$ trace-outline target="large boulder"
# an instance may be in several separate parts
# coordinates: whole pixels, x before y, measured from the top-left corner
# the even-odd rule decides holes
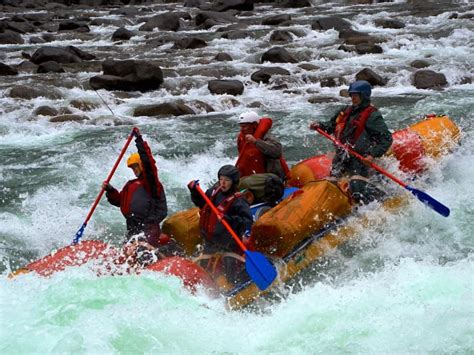
[[[143,92],[158,89],[163,82],[163,74],[161,69],[158,65],[145,61],[128,60],[122,61],[117,61],[110,59],[108,59],[102,63],[104,75],[95,76],[89,79],[90,86],[94,89],[118,90],[127,91],[141,91]]]
[[[18,70],[6,64],[2,63],[0,63],[0,76],[18,75]]]
[[[220,12],[224,12],[230,10],[246,11],[250,11],[254,10],[254,0],[215,0],[212,7],[212,10]]]
[[[261,60],[262,63],[266,62],[279,63],[296,63],[298,62],[285,48],[281,47],[273,47],[262,55]]]
[[[134,113],[134,117],[143,116],[178,116],[190,114],[195,114],[195,112],[188,106],[183,103],[179,102],[171,102],[169,103],[163,103],[159,104],[142,106],[135,108]]]
[[[24,99],[28,99],[28,100],[39,97],[44,97],[52,99],[57,99],[62,98],[62,94],[56,89],[36,88],[30,87],[23,85],[14,85],[9,92],[9,96],[13,98]]]
[[[83,60],[90,60],[95,59],[95,56],[79,49],[73,46],[69,46],[64,48],[60,47],[44,46],[35,51],[31,58],[31,61],[36,64],[39,64],[50,61],[54,61],[58,63],[79,63]]]
[[[51,72],[60,73],[64,73],[65,71],[60,65],[60,64],[54,61],[49,61],[40,64],[37,69],[37,73],[47,73]]]
[[[283,68],[279,67],[266,67],[254,72],[251,76],[251,80],[258,83],[262,82],[264,83],[268,83],[273,75],[290,75],[289,71]]]
[[[356,74],[355,79],[358,80],[363,80],[367,81],[373,86],[385,86],[387,82],[387,80],[383,78],[383,77],[376,73],[371,69],[367,68],[364,68]]]
[[[0,44],[22,44],[25,42],[24,41],[20,34],[16,32],[9,30],[5,30],[4,32],[0,32]]]
[[[330,29],[334,29],[338,31],[351,28],[351,23],[348,21],[340,17],[334,16],[330,16],[328,17],[324,17],[318,18],[312,22],[311,27],[314,30],[320,30],[325,31]]]
[[[177,13],[169,12],[167,13],[163,13],[155,16],[147,20],[146,23],[139,28],[140,31],[153,31],[153,29],[157,28],[162,31],[177,31],[180,26],[180,17]]]
[[[121,27],[115,31],[112,36],[112,41],[117,41],[128,40],[135,35],[134,34],[132,31],[130,31],[123,27]]]
[[[447,81],[445,75],[441,73],[437,73],[432,70],[422,69],[415,72],[412,82],[415,87],[419,89],[439,89],[447,86]]]
[[[291,15],[287,14],[281,14],[279,15],[271,16],[263,19],[262,21],[262,25],[267,25],[276,26],[284,22],[292,20],[291,19]]]
[[[244,90],[244,86],[242,82],[238,80],[212,80],[208,82],[208,88],[211,93],[216,94],[241,95]]]

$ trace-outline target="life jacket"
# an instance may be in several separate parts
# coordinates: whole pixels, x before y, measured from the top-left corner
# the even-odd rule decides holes
[[[237,140],[237,144],[239,155],[236,166],[239,170],[241,177],[249,176],[253,174],[266,173],[266,160],[264,154],[257,148],[255,144],[250,144],[246,143],[244,134],[240,132]],[[272,119],[267,117],[260,118],[260,120],[256,130],[252,135],[257,139],[263,139],[271,128],[273,123]],[[286,177],[288,178],[290,170],[282,155],[279,159],[282,168]]]
[[[203,235],[209,240],[213,237],[219,219],[207,203],[200,211],[200,229]],[[222,216],[226,214],[233,204],[237,198],[241,197],[241,193],[237,192],[222,200],[216,207]],[[211,195],[210,199],[213,203],[217,195],[221,190],[219,186],[218,188],[214,189]]]
[[[147,204],[148,201],[151,197],[146,187],[144,178],[139,178],[128,181],[120,193],[120,208],[122,213],[125,217],[129,217],[133,214],[137,216],[145,215],[147,211],[143,210],[143,206]]]
[[[360,112],[358,117],[351,121],[351,125],[356,126],[355,132],[352,136],[348,138],[348,143],[355,145],[360,136],[365,129],[366,122],[372,113],[378,109],[373,106],[369,105]],[[336,125],[334,134],[337,140],[346,143],[341,141],[343,131],[344,131],[348,119],[352,111],[352,106],[350,106],[343,111],[341,111],[336,119]]]

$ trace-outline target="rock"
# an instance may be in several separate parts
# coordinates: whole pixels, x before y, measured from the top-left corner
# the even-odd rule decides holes
[[[229,54],[222,52],[223,53],[219,53],[213,58],[217,61],[233,61],[233,59]]]
[[[396,29],[400,29],[405,27],[405,24],[401,21],[394,19],[386,18],[382,18],[384,19],[376,19],[375,21],[375,25],[379,27]]]
[[[16,32],[9,30],[5,30],[4,32],[0,32],[0,44],[23,44],[24,42],[23,37],[22,39],[21,35]]]
[[[74,21],[70,20],[72,21],[64,21],[59,24],[58,32],[59,31],[65,31],[76,30],[79,32],[90,32],[90,29],[86,23],[79,21]]]
[[[94,55],[87,53],[73,46],[69,46],[65,48],[57,47],[46,46],[40,48],[36,50],[32,56],[31,61],[36,64],[39,64],[50,61],[54,61],[58,63],[79,63],[83,60],[90,60],[95,59]]]
[[[158,28],[162,31],[177,31],[180,26],[180,18],[178,14],[171,12],[163,13],[155,16],[147,20],[145,24],[138,28],[141,31],[153,31],[154,28]]]
[[[262,21],[262,25],[265,25],[276,26],[286,21],[290,21],[291,19],[291,15],[285,14],[280,14],[282,15],[277,15],[265,18]]]
[[[122,27],[121,27],[114,32],[112,36],[112,41],[115,41],[128,40],[135,35],[134,33]]]
[[[262,82],[264,83],[268,83],[273,75],[290,75],[289,71],[280,67],[266,67],[254,72],[251,76],[251,80],[258,83]]]
[[[378,74],[376,73],[372,70],[368,68],[364,68],[356,74],[355,79],[358,80],[365,80],[369,82],[372,86],[385,86],[387,81],[382,77]]]
[[[437,89],[442,88],[447,86],[447,81],[445,75],[441,73],[437,73],[431,70],[425,69],[421,69],[414,73],[412,82],[415,87],[419,89]]]
[[[412,67],[419,69],[425,68],[430,66],[430,63],[424,60],[415,60],[411,62],[410,65]]]
[[[11,88],[9,95],[13,98],[26,99],[31,99],[39,97],[44,97],[52,99],[57,99],[62,98],[61,93],[57,90],[53,89],[49,90],[45,89],[33,88],[23,85],[16,85]]]
[[[60,64],[54,61],[49,61],[40,64],[37,69],[37,73],[47,73],[51,72],[60,73],[64,73],[65,71],[60,65]]]
[[[362,55],[367,54],[378,54],[383,53],[383,49],[378,45],[367,43],[359,43],[361,44],[357,44],[355,49],[357,53]]]
[[[232,14],[213,11],[202,11],[197,14],[195,18],[196,27],[197,26],[203,25],[207,20],[211,20],[215,22],[217,24],[222,24],[231,23],[235,21],[236,19]]]
[[[200,111],[204,111],[208,113],[211,112],[215,112],[215,109],[210,105],[202,101],[198,100],[195,100],[190,104]]]
[[[328,17],[323,17],[316,19],[313,23],[312,21],[311,28],[314,30],[322,30],[324,31],[332,29],[339,31],[346,29],[350,29],[352,24],[348,21],[340,17],[334,16],[330,16]]]
[[[10,66],[3,63],[0,63],[0,76],[5,76],[16,75],[18,74],[18,70]]]
[[[308,102],[312,104],[330,103],[333,102],[339,102],[339,100],[338,99],[333,97],[317,96],[313,96],[309,98],[308,97]]]
[[[215,0],[211,9],[215,11],[222,12],[224,12],[230,10],[246,11],[250,11],[254,10],[254,0]]]
[[[70,104],[71,106],[81,110],[84,111],[91,111],[100,107],[100,105],[94,102],[76,99],[75,99],[70,102]]]
[[[208,83],[208,87],[209,91],[213,94],[218,94],[241,95],[244,90],[244,86],[242,82],[238,80],[210,80]]]
[[[145,61],[137,61],[133,60],[117,61],[110,59],[108,59],[102,63],[104,75],[95,76],[89,79],[89,83],[92,88],[96,90],[99,89],[128,91],[141,91],[143,92],[158,89],[163,82],[163,74],[161,68],[155,64]]]
[[[294,8],[311,7],[312,5],[311,1],[309,0],[282,0],[282,2],[278,4],[282,7],[287,8]]]
[[[34,115],[53,116],[54,116],[58,115],[59,111],[57,109],[47,106],[40,106],[36,108],[35,109],[33,112]]]
[[[135,108],[134,113],[134,117],[143,116],[178,116],[190,114],[195,114],[195,112],[188,106],[182,103],[170,102],[172,103],[166,103],[151,105],[142,106]]]
[[[89,120],[91,119],[88,116],[75,114],[65,114],[63,115],[55,116],[49,119],[49,121],[53,123],[70,122],[79,122]]]
[[[302,63],[297,66],[307,71],[313,71],[321,69],[319,68],[321,67],[308,63]]]
[[[192,38],[186,38],[178,39],[175,43],[173,47],[175,49],[192,49],[206,47],[207,43],[203,40],[199,38],[195,37],[190,37]]]
[[[263,63],[267,61],[274,63],[297,63],[297,61],[285,48],[281,47],[273,47],[262,55],[261,60],[262,64]]]
[[[291,42],[293,39],[292,35],[289,31],[283,30],[276,30],[274,31],[273,31],[270,37],[270,42]]]

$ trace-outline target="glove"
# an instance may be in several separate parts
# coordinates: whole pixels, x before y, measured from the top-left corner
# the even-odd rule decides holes
[[[191,189],[191,191],[195,189],[198,184],[199,186],[199,180],[191,180],[188,184],[187,186],[190,191]]]
[[[105,180],[102,184],[102,188],[107,192],[111,191],[112,189],[113,191],[113,188],[111,184],[106,181]]]
[[[317,128],[321,128],[321,124],[318,122],[311,122],[309,126],[309,128],[313,130],[317,130]]]

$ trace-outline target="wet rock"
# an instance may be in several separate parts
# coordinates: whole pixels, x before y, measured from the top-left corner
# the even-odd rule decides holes
[[[262,21],[262,25],[266,25],[275,26],[279,25],[286,21],[290,21],[291,19],[291,15],[285,14],[280,14],[282,15],[278,15],[265,18]]]
[[[211,112],[215,112],[215,110],[212,106],[205,102],[199,100],[195,100],[190,103],[190,105],[191,105],[197,109],[199,111],[204,111],[207,113]]]
[[[313,23],[312,21],[311,28],[314,30],[320,30],[325,31],[330,29],[334,29],[338,31],[351,28],[351,23],[345,19],[335,16],[331,16],[327,17],[323,17],[316,19]]]
[[[373,44],[369,43],[360,43],[356,45],[355,49],[357,53],[361,55],[368,54],[378,54],[383,53],[383,49],[378,45]]]
[[[320,79],[320,83],[321,87],[334,87],[342,85],[347,83],[345,79],[342,77],[326,77]]]
[[[281,47],[273,47],[262,55],[261,60],[262,63],[266,62],[279,63],[296,63],[298,62],[285,48]]]
[[[100,105],[94,102],[84,100],[76,99],[75,99],[70,102],[70,104],[71,106],[81,110],[84,111],[91,111],[100,107]]]
[[[215,11],[222,12],[228,11],[229,10],[248,11],[252,11],[254,8],[254,0],[215,0],[211,9]]]
[[[207,43],[203,40],[199,38],[195,37],[190,37],[192,38],[186,38],[178,39],[175,43],[173,47],[175,49],[193,49],[205,47],[207,46]]]
[[[190,114],[195,114],[195,112],[188,106],[182,103],[176,102],[172,102],[170,103],[166,103],[151,105],[142,106],[135,108],[134,113],[134,117],[143,116],[178,116]]]
[[[29,87],[24,85],[15,85],[10,91],[9,96],[13,98],[26,99],[31,99],[39,97],[44,97],[52,99],[57,99],[62,98],[62,94],[58,91],[60,90],[41,88],[43,89]]]
[[[424,60],[415,60],[411,62],[410,65],[412,67],[419,69],[425,68],[430,66],[430,63]]]
[[[5,76],[16,75],[18,74],[18,70],[6,64],[2,63],[0,63],[0,76]]]
[[[405,25],[402,21],[394,19],[387,18],[384,18],[380,19],[376,19],[375,21],[375,25],[379,27],[396,29],[400,29],[405,27]]]
[[[46,42],[43,38],[35,36],[32,37],[31,38],[30,36],[29,43],[34,44],[42,44]]]
[[[264,83],[268,83],[273,75],[290,75],[289,71],[280,67],[266,67],[254,72],[251,76],[251,80],[258,83],[262,82]]]
[[[242,82],[238,80],[212,80],[208,82],[208,87],[209,91],[213,94],[218,94],[241,95],[244,90],[244,86]]]
[[[472,82],[472,78],[467,76],[465,76],[460,79],[459,84],[464,85],[473,83]]]
[[[66,114],[62,115],[55,116],[49,119],[49,121],[53,123],[72,122],[80,122],[90,120],[89,116],[74,114]]]
[[[184,7],[190,7],[201,8],[204,3],[204,0],[185,0],[184,3]]]
[[[431,70],[426,69],[422,69],[415,72],[413,77],[412,82],[415,87],[419,89],[439,89],[447,86],[447,81],[445,75],[441,73],[437,73]]]
[[[33,112],[34,115],[53,116],[57,116],[59,113],[60,112],[56,109],[52,107],[48,106],[40,106],[36,108],[35,109]]]
[[[307,71],[313,71],[321,69],[319,68],[321,67],[308,63],[302,63],[297,66]]]
[[[309,0],[283,0],[278,4],[282,7],[287,8],[296,8],[311,7],[312,5],[311,1]]]
[[[25,42],[24,41],[20,34],[16,32],[9,30],[5,30],[4,32],[0,32],[0,44],[22,44]]]
[[[291,42],[293,39],[292,35],[289,31],[283,30],[276,30],[274,31],[273,31],[270,37],[270,42]]]
[[[330,103],[333,102],[339,102],[339,100],[338,99],[333,97],[319,96],[313,96],[309,98],[308,97],[308,102],[312,104]]]
[[[132,21],[129,20],[124,18],[125,19],[119,19],[101,18],[97,18],[92,20],[89,24],[89,25],[94,26],[111,26],[122,27],[128,25],[133,25]]]
[[[368,68],[364,68],[356,74],[355,79],[358,80],[365,80],[369,82],[372,86],[385,86],[387,82],[388,81],[381,76],[373,71],[373,70]]]
[[[233,31],[228,31],[222,34],[221,37],[227,39],[231,40],[247,38],[253,38],[253,34],[251,31],[241,30],[231,30]]]
[[[58,32],[59,31],[75,31],[73,30],[80,32],[90,32],[90,28],[89,27],[85,22],[77,21],[64,21],[59,24]]]
[[[153,31],[154,28],[158,28],[162,31],[177,31],[180,26],[180,18],[178,14],[171,12],[160,14],[147,20],[145,24],[139,27],[139,31]]]
[[[227,53],[221,52],[223,53],[219,53],[213,58],[217,61],[233,61],[233,58]]]
[[[114,32],[112,36],[112,41],[115,41],[128,40],[135,35],[134,34],[134,33],[122,27],[121,27]]]
[[[95,58],[95,56],[91,54],[85,52],[75,47],[71,46],[65,47],[67,48],[46,46],[40,48],[34,52],[31,61],[36,64],[39,64],[50,61],[54,61],[60,63],[78,63],[83,60],[91,60]]]
[[[236,21],[236,19],[232,14],[228,13],[219,12],[213,11],[202,11],[197,14],[195,18],[196,27],[197,26],[203,25],[207,20],[211,20],[215,22],[217,24],[222,24],[231,23],[235,21]]]
[[[137,61],[133,60],[117,61],[110,59],[108,59],[102,63],[104,75],[94,76],[89,81],[90,86],[95,90],[100,89],[130,91],[141,91],[143,92],[158,89],[163,82],[163,74],[160,67],[153,63],[145,61]]]
[[[60,73],[64,73],[65,71],[60,65],[60,64],[54,61],[49,61],[40,64],[37,69],[37,73],[47,73],[51,72]]]

